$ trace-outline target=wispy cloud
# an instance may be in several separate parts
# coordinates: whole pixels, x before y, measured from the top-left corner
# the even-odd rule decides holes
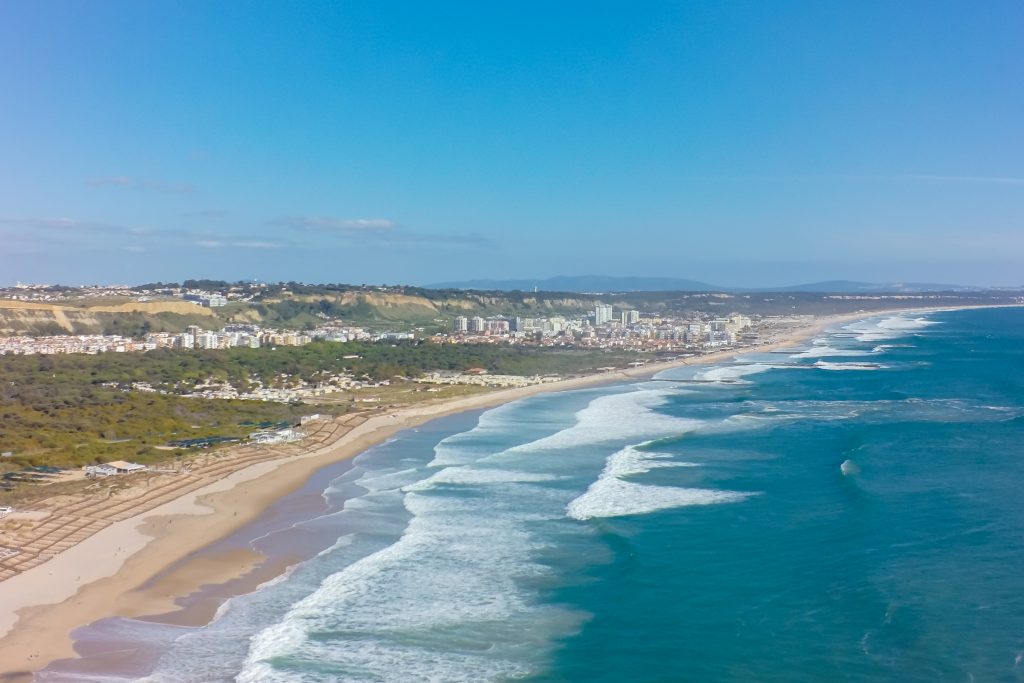
[[[126,232],[130,229],[121,226],[100,222],[82,220],[70,218],[0,218],[0,226],[11,226],[35,230],[75,232],[83,233],[88,232],[102,232],[106,233],[119,232]]]
[[[276,219],[269,221],[269,226],[307,231],[321,231],[347,234],[356,233],[368,233],[394,230],[398,225],[393,221],[382,218],[337,218],[318,216],[291,216]]]
[[[219,218],[224,217],[228,214],[226,211],[218,209],[211,209],[207,210],[203,210],[184,212],[178,215],[183,218]]]
[[[300,232],[315,232],[332,235],[350,241],[387,247],[451,247],[484,249],[496,246],[491,240],[477,233],[466,234],[430,233],[411,231],[392,220],[383,218],[342,218],[306,215],[280,218],[267,222],[271,227],[282,228]]]
[[[114,176],[89,179],[88,186],[96,188],[109,188],[107,187],[152,191],[170,194],[190,194],[195,192],[196,188],[191,183],[171,182],[135,178],[127,176]]]
[[[285,247],[287,245],[283,243],[270,241],[250,240],[244,240],[232,242],[232,246],[255,249],[276,249]]]
[[[67,248],[85,249],[113,247],[131,250],[122,243],[130,240],[134,243],[140,240],[149,240],[157,237],[161,234],[148,228],[124,226],[100,221],[86,220],[64,217],[57,218],[41,217],[2,217],[0,221],[0,242],[17,242],[24,245],[30,245],[38,249]]]
[[[40,246],[75,245],[86,247],[113,247],[132,252],[151,251],[158,248],[181,247],[264,249],[276,249],[288,246],[286,242],[269,239],[227,236],[220,234],[177,229],[173,230],[126,226],[109,223],[68,218],[0,218],[0,238],[7,240],[17,238],[20,242],[34,243]]]
[[[57,234],[68,236],[79,236],[90,239],[98,239],[104,236],[128,236],[136,238],[161,237],[172,237],[180,234],[179,232],[156,230],[146,227],[127,226],[98,221],[69,218],[30,218],[0,218],[0,229],[8,227],[28,232],[36,236],[39,241],[53,241],[50,236]]]
[[[211,249],[224,248],[261,249],[278,249],[286,247],[287,244],[280,242],[253,240],[235,240],[213,239],[203,239],[195,242],[194,245],[203,248]]]
[[[65,233],[48,233],[42,236],[38,232],[10,231],[5,230],[0,233],[0,248],[16,245],[34,251],[39,251],[55,247],[66,247],[81,248],[82,241],[67,237]]]
[[[17,238],[19,242],[35,244],[42,248],[64,245],[85,248],[112,248],[138,253],[181,248],[267,250],[298,248],[307,250],[329,248],[342,242],[389,249],[493,249],[496,245],[488,238],[479,234],[432,233],[408,230],[393,221],[381,218],[345,219],[314,216],[277,219],[267,224],[278,228],[275,232],[266,229],[233,235],[218,231],[140,227],[66,217],[0,217],[0,240]],[[190,212],[197,216],[218,216],[219,210]],[[289,234],[281,234],[284,227]]]
[[[404,232],[388,243],[397,246],[424,247],[456,247],[472,249],[493,249],[497,246],[493,240],[483,236],[477,232],[470,232],[462,234],[456,233],[432,232]]]

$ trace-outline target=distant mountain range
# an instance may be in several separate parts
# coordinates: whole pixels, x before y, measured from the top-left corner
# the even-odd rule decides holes
[[[431,284],[428,288],[497,291],[531,291],[535,289],[545,291],[587,293],[631,292],[646,291],[788,292],[827,293],[908,293],[964,291],[981,291],[985,288],[951,284],[929,283],[874,283],[840,280],[776,287],[750,288],[721,286],[699,281],[679,278],[653,277],[623,277],[586,275],[582,276],[558,276],[545,279],[531,280],[520,279],[500,280],[485,279]]]

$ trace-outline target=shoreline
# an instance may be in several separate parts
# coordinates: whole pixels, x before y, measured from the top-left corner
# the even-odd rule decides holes
[[[672,367],[721,363],[745,354],[775,351],[803,344],[835,325],[891,314],[917,314],[988,306],[970,306],[867,311],[815,318],[764,345],[744,347],[525,387],[498,390],[479,395],[406,408],[372,416],[331,443],[299,455],[285,456],[241,467],[229,475],[150,510],[108,526],[37,566],[0,583],[0,680],[27,680],[54,660],[77,657],[70,632],[105,617],[171,616],[184,610],[176,601],[206,586],[244,580],[262,567],[265,557],[254,551],[202,555],[202,551],[260,517],[275,501],[300,489],[315,473],[327,466],[348,460],[402,431],[447,415],[488,408],[543,393],[572,390],[647,378]],[[269,570],[276,575],[284,571],[286,565]],[[197,615],[195,626],[210,620]],[[272,577],[260,573],[259,584]]]

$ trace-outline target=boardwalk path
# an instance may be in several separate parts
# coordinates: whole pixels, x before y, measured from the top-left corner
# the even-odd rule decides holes
[[[129,488],[115,492],[107,490],[74,501],[70,496],[57,496],[43,500],[34,505],[33,509],[47,513],[45,517],[29,529],[17,532],[18,542],[14,547],[0,547],[0,582],[31,568],[75,545],[109,525],[144,513],[251,465],[265,461],[292,457],[324,447],[336,441],[370,417],[366,414],[355,414],[313,424],[306,438],[294,443],[270,446],[243,445],[224,449],[188,460],[189,468],[179,472],[148,472],[135,475],[119,475],[116,480],[130,482]]]

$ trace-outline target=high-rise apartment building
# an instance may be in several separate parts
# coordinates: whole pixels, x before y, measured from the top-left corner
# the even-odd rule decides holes
[[[613,317],[613,309],[612,305],[600,304],[595,305],[595,325],[601,325],[610,322]]]
[[[196,347],[203,349],[218,349],[218,334],[211,332],[203,332],[195,338]]]

